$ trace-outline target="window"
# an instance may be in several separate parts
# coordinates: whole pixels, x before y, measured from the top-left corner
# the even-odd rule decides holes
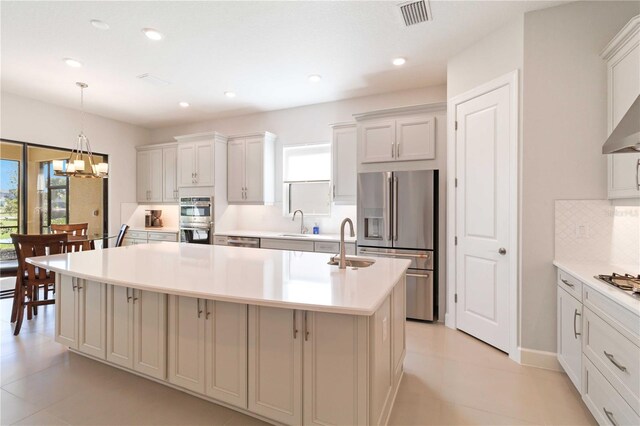
[[[2,143],[3,157],[8,157],[0,159],[0,237],[3,241],[0,245],[0,262],[9,261],[16,259],[16,254],[12,243],[10,243],[10,234],[15,233],[20,233],[20,217],[21,213],[20,208],[20,161],[8,158],[21,158],[22,154],[20,147],[16,147],[12,145]]]
[[[309,215],[329,215],[331,199],[330,195],[331,179],[331,149],[330,144],[316,144],[300,146],[285,146],[283,150],[283,175],[284,187],[283,192],[285,214],[289,215],[298,209]]]
[[[69,216],[69,179],[66,177],[55,176],[52,165],[52,161],[49,161],[40,163],[40,172],[38,176],[37,190],[40,198],[40,222],[41,234],[50,233],[50,224],[67,224]]]

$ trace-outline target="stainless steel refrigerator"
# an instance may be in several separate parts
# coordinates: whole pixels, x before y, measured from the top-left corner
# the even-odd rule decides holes
[[[407,318],[432,321],[436,319],[437,311],[435,304],[436,296],[435,291],[437,280],[436,260],[437,254],[435,250],[437,238],[437,171],[411,171],[363,173],[358,174],[358,190],[357,194],[358,214],[357,238],[358,254],[365,256],[403,258],[411,261],[407,276]]]

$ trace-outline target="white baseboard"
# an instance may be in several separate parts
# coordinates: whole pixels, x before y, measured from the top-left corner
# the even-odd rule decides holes
[[[530,349],[523,348],[519,348],[520,354],[520,364],[540,368],[556,371],[564,371],[557,359],[557,354],[553,352],[549,352]]]

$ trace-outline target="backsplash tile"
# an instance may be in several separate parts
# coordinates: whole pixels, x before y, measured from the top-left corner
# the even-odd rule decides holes
[[[607,200],[556,200],[555,205],[555,258],[559,260],[585,262],[601,262],[630,265],[640,269],[640,206],[614,206]]]

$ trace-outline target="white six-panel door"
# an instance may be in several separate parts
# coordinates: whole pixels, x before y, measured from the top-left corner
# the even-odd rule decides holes
[[[456,192],[456,234],[458,241],[456,249],[456,290],[457,296],[456,319],[458,328],[504,351],[509,352],[509,295],[510,187],[510,141],[511,127],[510,94],[510,87],[505,85],[456,105],[456,119],[458,126],[456,133],[456,175],[458,184]]]

